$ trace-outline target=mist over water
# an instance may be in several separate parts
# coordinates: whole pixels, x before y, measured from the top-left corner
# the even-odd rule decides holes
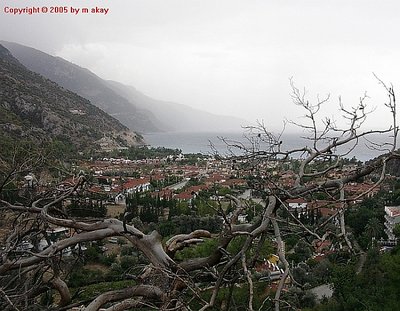
[[[168,132],[166,133],[159,133],[145,134],[144,137],[147,144],[152,147],[163,147],[175,149],[181,149],[183,153],[192,153],[213,154],[213,149],[210,144],[222,155],[228,153],[226,145],[220,138],[222,137],[228,140],[240,142],[249,147],[250,143],[243,133],[239,132],[226,133],[208,132]],[[376,157],[388,151],[382,148],[376,149],[371,148],[371,143],[364,139],[360,139],[357,145],[352,149],[353,145],[339,149],[340,153],[350,151],[350,153],[345,157],[350,158],[355,157],[359,160],[366,161]],[[296,148],[300,148],[310,144],[310,142],[300,137],[300,134],[285,134],[282,138],[282,146],[281,150],[288,150]],[[370,139],[378,145],[392,140],[387,136],[376,136]]]

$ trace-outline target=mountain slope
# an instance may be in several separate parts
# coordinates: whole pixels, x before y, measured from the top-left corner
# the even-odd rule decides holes
[[[32,142],[37,145],[42,144],[60,143],[77,151],[82,151],[101,148],[106,149],[131,146],[143,143],[141,138],[126,127],[100,109],[94,106],[87,100],[70,91],[61,88],[55,83],[27,69],[15,59],[7,49],[0,44],[0,149],[9,148],[12,141],[21,140]]]
[[[217,115],[184,105],[175,103],[158,100],[149,97],[136,90],[133,86],[129,86],[113,81],[107,81],[113,89],[132,102],[136,103],[138,107],[149,109],[154,114],[156,118],[160,119],[165,123],[170,125],[170,131],[187,132],[219,132],[217,131],[227,132],[232,131],[237,132],[241,130],[241,125],[245,125],[249,122],[238,118],[227,116]]]
[[[117,82],[103,80],[88,70],[73,64],[61,58],[52,56],[37,50],[15,43],[0,41],[0,43],[4,44],[19,61],[31,70],[40,74],[68,89],[88,99],[94,104],[119,120],[125,125],[134,130],[145,133],[161,131],[169,131],[192,132],[240,131],[240,126],[249,123],[237,118],[217,115],[179,104],[154,99],[139,92],[132,86],[127,86]]]
[[[95,105],[117,119],[123,124],[133,130],[140,132],[153,132],[163,130],[162,122],[158,120],[148,111],[139,109],[133,104],[110,88],[106,82],[88,70],[80,67],[61,58],[52,56],[38,50],[15,43],[10,42],[0,41],[21,63],[29,69],[57,83],[61,86],[89,100]]]

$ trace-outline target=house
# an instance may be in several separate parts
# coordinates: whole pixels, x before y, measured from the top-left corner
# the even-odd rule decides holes
[[[398,224],[400,224],[400,206],[385,206],[385,221],[384,226],[385,224],[385,228],[384,230],[387,236],[389,241],[397,241],[397,239],[393,232],[394,227]]]
[[[316,210],[320,217],[330,217],[336,214],[341,207],[340,205],[341,203],[340,202],[321,200],[316,200],[311,202],[309,206],[310,210]]]
[[[32,173],[30,173],[24,177],[25,181],[25,182],[24,186],[30,188],[32,188],[38,185],[38,182],[34,174]]]
[[[238,215],[237,219],[238,223],[242,224],[244,223],[248,223],[247,218],[248,215],[246,214],[242,214]]]
[[[139,178],[135,179],[130,179],[123,184],[123,189],[126,193],[130,194],[131,193],[142,192],[149,191],[150,189],[150,179],[146,178]]]
[[[279,268],[278,264],[279,260],[279,256],[272,254],[268,259],[264,259],[264,261],[263,262],[256,265],[256,271],[260,273],[266,273],[266,277],[263,277],[259,280],[263,280],[261,279],[272,281],[272,282],[280,280],[284,273],[283,269]],[[288,281],[291,279],[289,278],[286,280]]]
[[[240,186],[245,186],[247,185],[247,181],[243,179],[229,179],[223,182],[222,181],[222,186],[230,188],[234,188]]]
[[[16,250],[18,252],[20,252],[31,251],[34,247],[35,246],[28,241],[23,241],[17,245]]]
[[[289,209],[293,210],[297,210],[298,209],[302,210],[307,208],[307,201],[302,198],[297,198],[293,199],[287,199],[286,202],[288,205]]]
[[[187,191],[174,195],[174,199],[181,201],[191,201],[196,195],[195,193]]]
[[[117,193],[114,199],[114,200],[116,204],[125,204],[126,200],[126,196],[122,193]]]
[[[71,233],[71,229],[63,227],[58,227],[56,228],[50,228],[46,230],[46,232],[50,240],[54,242],[64,238],[67,237],[71,236],[72,232]]]
[[[45,249],[52,244],[58,241],[72,236],[72,229],[63,227],[58,227],[54,228],[50,228],[46,230],[46,234],[48,238],[49,239],[44,239],[44,238],[40,240],[37,246],[39,251],[41,251]]]
[[[209,188],[205,185],[198,185],[196,186],[192,186],[186,189],[187,192],[192,192],[190,193],[198,195],[201,190],[205,190]]]
[[[288,206],[289,211],[296,214],[299,219],[300,217],[300,215],[306,215],[308,210],[307,211],[308,202],[302,198],[296,198],[294,199],[288,199],[287,198],[286,203]]]
[[[213,174],[204,180],[204,182],[207,186],[211,186],[215,184],[220,184],[226,181],[226,177],[223,176],[219,174]]]
[[[154,191],[149,194],[154,198],[158,198],[157,197],[161,200],[168,200],[172,199],[173,195],[173,191],[167,188],[165,188],[163,189],[158,191]]]
[[[364,182],[366,183],[352,183],[346,184],[344,188],[347,194],[351,197],[353,197],[358,199],[354,203],[360,202],[363,200],[361,198],[356,198],[358,197],[363,194],[365,194],[365,196],[370,198],[371,197],[375,196],[380,190],[380,188],[375,186],[375,185],[376,184]]]
[[[332,242],[329,240],[323,240],[325,241],[318,240],[314,240],[312,244],[314,248],[314,252],[318,255],[324,254],[328,253],[331,249],[332,245]]]

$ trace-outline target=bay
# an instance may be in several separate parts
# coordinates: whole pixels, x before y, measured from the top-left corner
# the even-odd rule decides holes
[[[144,138],[147,144],[152,147],[163,147],[182,150],[183,154],[192,153],[200,153],[208,155],[213,155],[215,150],[222,155],[226,155],[230,154],[226,144],[221,138],[225,138],[231,142],[238,142],[243,144],[248,147],[251,145],[248,136],[242,132],[219,133],[215,132],[166,132],[160,133],[143,134]],[[368,141],[362,138],[352,151],[353,145],[347,148],[340,148],[339,152],[345,152],[350,151],[346,157],[349,158],[355,157],[359,160],[366,161],[387,152],[386,148],[374,146]],[[288,150],[303,147],[311,143],[300,136],[302,134],[285,134],[282,138],[282,150]],[[375,136],[370,139],[378,144],[392,140],[387,136]],[[238,150],[232,150],[239,154]],[[261,143],[261,149],[263,148]]]

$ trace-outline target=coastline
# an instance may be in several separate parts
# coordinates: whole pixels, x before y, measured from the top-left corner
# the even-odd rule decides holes
[[[226,154],[228,151],[224,142],[220,140],[220,137],[245,143],[249,143],[245,137],[243,132],[191,132],[166,132],[162,133],[155,133],[143,134],[146,144],[152,147],[164,147],[174,149],[180,149],[184,153],[192,153],[213,154],[211,142],[216,150],[222,154]],[[363,139],[358,144],[346,157],[351,159],[354,155],[359,160],[364,162],[380,155],[384,153],[384,151],[370,148],[367,141]],[[301,147],[306,145],[306,140],[300,138],[300,134],[287,134],[282,138],[284,150]],[[376,143],[382,143],[384,140],[383,136],[375,139]]]

